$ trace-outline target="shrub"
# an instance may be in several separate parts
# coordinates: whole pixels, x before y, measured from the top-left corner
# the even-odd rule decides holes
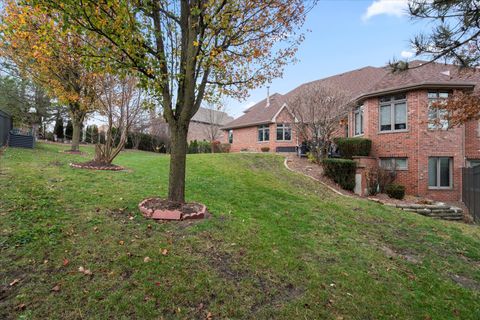
[[[231,148],[231,144],[229,143],[222,143],[219,145],[219,149],[221,153],[229,153]]]
[[[46,136],[45,138],[49,141],[54,141],[54,133],[52,132],[48,132],[47,131]]]
[[[352,160],[344,159],[323,159],[322,163],[324,170],[324,174],[340,185],[344,189],[352,191],[355,187],[355,182],[356,162]]]
[[[338,150],[341,156],[348,159],[352,159],[355,156],[369,156],[371,148],[371,140],[362,138],[336,138],[334,141],[338,148]]]
[[[268,147],[261,147],[261,151],[264,152],[269,152],[270,150],[270,148]]]
[[[404,198],[405,194],[405,188],[403,185],[395,184],[389,184],[385,189],[386,194],[391,198],[398,199],[400,200]]]
[[[318,160],[316,156],[311,152],[307,152],[306,157],[307,155],[307,160],[312,163],[317,163],[318,165]]]
[[[380,193],[384,193],[387,186],[393,183],[396,177],[396,170],[389,170],[379,167],[374,167],[372,168],[368,168],[366,172],[366,177],[367,191],[369,195],[375,195],[380,192]]]

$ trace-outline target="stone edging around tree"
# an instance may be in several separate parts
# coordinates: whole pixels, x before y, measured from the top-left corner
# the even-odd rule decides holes
[[[86,165],[74,163],[69,163],[69,166],[73,168],[80,169],[96,170],[113,171],[122,171],[126,169],[120,166],[98,166]]]
[[[147,206],[148,202],[152,200],[156,200],[159,198],[147,198],[141,202],[138,206],[144,217],[156,220],[178,220],[176,221],[191,219],[202,219],[206,217],[206,206],[202,204],[198,203],[191,203],[201,206],[201,208],[199,211],[191,213],[184,213],[177,209],[173,210],[164,209],[159,211],[158,209],[154,210]]]

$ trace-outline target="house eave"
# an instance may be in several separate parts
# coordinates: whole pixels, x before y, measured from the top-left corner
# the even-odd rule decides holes
[[[376,91],[370,93],[362,94],[355,98],[354,101],[362,101],[369,98],[377,97],[383,95],[393,94],[401,92],[414,90],[417,89],[424,89],[428,88],[435,89],[467,89],[474,88],[476,84],[471,82],[459,83],[450,83],[427,82],[418,83],[399,87],[394,87],[380,90]]]
[[[274,123],[270,120],[266,120],[264,121],[256,122],[244,124],[230,126],[226,126],[219,128],[222,130],[226,130],[235,129],[244,128],[261,125],[263,124],[267,124]]]

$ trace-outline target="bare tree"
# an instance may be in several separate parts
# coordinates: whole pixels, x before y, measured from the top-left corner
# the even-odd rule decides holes
[[[104,164],[110,164],[125,146],[129,130],[143,110],[143,96],[141,90],[138,89],[136,79],[131,77],[119,78],[118,76],[106,75],[100,86],[100,114],[106,118],[107,122],[107,128],[105,136],[105,144],[97,143],[96,148],[95,161]]]
[[[287,104],[296,119],[296,127],[298,135],[303,139],[308,142],[310,149],[314,156],[319,160],[326,157],[330,146],[332,142],[332,137],[334,133],[339,127],[342,121],[348,116],[348,112],[352,110],[353,104],[350,97],[346,92],[326,85],[311,84],[303,87],[301,91],[295,92],[287,102]]]
[[[220,127],[228,121],[229,117],[225,110],[225,106],[222,102],[218,104],[208,104],[204,107],[205,125],[201,127],[203,128],[203,133],[207,138],[211,145],[211,152],[214,153],[214,143],[218,140],[221,135]]]

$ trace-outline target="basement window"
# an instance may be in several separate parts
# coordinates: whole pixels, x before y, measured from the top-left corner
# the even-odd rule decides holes
[[[448,157],[429,157],[428,168],[429,188],[434,189],[448,189],[452,188],[452,182],[453,178],[452,173],[452,158]]]
[[[380,167],[387,170],[408,170],[408,163],[407,158],[381,158],[380,161]]]
[[[269,125],[262,125],[258,126],[258,141],[260,142],[269,141]]]

